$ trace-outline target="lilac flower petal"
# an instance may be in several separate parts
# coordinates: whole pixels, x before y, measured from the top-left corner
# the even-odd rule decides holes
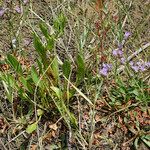
[[[140,68],[138,67],[140,66],[131,66],[132,69],[136,72],[138,72]]]
[[[123,51],[122,50],[118,50],[118,52],[117,52],[119,56],[122,56],[123,55]]]
[[[129,62],[130,66],[133,66],[135,64],[131,61]]]
[[[146,67],[150,67],[150,62],[146,62],[145,65]]]
[[[107,64],[103,63],[103,68],[108,69],[106,70],[111,70],[112,66],[112,64]]]
[[[21,14],[22,13],[22,9],[18,6],[16,6],[15,9],[17,13]]]
[[[108,69],[111,70],[112,68],[112,64],[106,64],[108,65]]]
[[[135,63],[138,65],[139,66],[143,65],[142,64],[142,62],[139,61]]]
[[[28,0],[23,0],[23,3],[26,4],[30,1]]]
[[[117,50],[113,50],[112,54],[115,56],[117,56],[118,55]]]
[[[119,57],[123,55],[123,51],[120,49],[116,50],[113,50],[112,54],[115,56],[119,56]]]
[[[123,44],[119,44],[118,47],[119,50],[122,50],[123,46]]]
[[[121,59],[121,63],[124,64],[125,64],[126,60],[126,59],[122,57]]]
[[[5,11],[5,9],[3,7],[0,11],[0,17],[2,17],[4,15]]]
[[[100,70],[100,74],[103,74],[101,75],[107,76],[108,74],[108,69],[104,68]]]
[[[140,68],[141,71],[145,71],[146,69],[145,70],[145,65],[141,65]]]
[[[124,37],[126,40],[131,34],[131,32],[127,32],[129,31],[125,32]]]

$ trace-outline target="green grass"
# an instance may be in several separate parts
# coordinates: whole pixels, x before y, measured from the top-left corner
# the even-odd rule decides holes
[[[96,149],[119,149],[122,147],[126,149],[141,149],[150,147],[149,126],[150,125],[148,120],[150,113],[149,71],[150,67],[149,63],[149,37],[147,32],[148,28],[148,4],[143,2],[141,6],[138,0],[132,1],[113,0],[112,2],[105,1],[102,6],[94,1],[75,2],[70,0],[66,1],[54,1],[44,0],[46,1],[31,2],[25,3],[14,1],[11,3],[0,3],[2,7],[6,6],[8,9],[1,17],[2,20],[0,24],[7,33],[6,35],[1,33],[3,38],[0,41],[0,49],[1,56],[0,63],[1,67],[0,72],[1,89],[0,110],[0,137],[1,135],[0,146],[4,149],[29,149],[35,147],[38,149],[73,149],[87,149],[91,150]],[[17,13],[14,9],[16,5],[22,8],[22,13]],[[122,57],[125,61],[121,62]]]

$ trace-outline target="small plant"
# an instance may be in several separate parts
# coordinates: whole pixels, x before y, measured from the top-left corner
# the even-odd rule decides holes
[[[11,146],[12,142],[19,144],[16,148],[31,149],[88,149],[129,149],[130,145],[136,149],[140,149],[141,143],[146,145],[146,147],[150,147],[149,126],[149,104],[150,106],[149,75],[150,63],[148,59],[149,52],[147,51],[150,43],[146,43],[147,39],[142,35],[145,35],[147,30],[147,12],[144,13],[142,21],[134,23],[132,17],[137,15],[131,15],[136,7],[137,2],[131,1],[131,2],[116,0],[110,2],[102,0],[70,2],[72,1],[43,1],[36,3],[26,0],[17,2],[7,1],[5,5],[0,8],[0,19],[8,20],[8,28],[9,42],[7,43],[9,52],[5,53],[1,52],[0,61],[0,86],[2,93],[2,100],[0,100],[0,135],[7,131],[8,136],[7,143],[0,139],[0,145],[6,149]],[[139,29],[146,29],[145,34]],[[24,40],[24,29],[27,37]],[[51,145],[45,148],[43,144]],[[139,5],[141,9],[147,7]],[[27,35],[31,33],[32,38]],[[143,13],[139,12],[139,16]]]

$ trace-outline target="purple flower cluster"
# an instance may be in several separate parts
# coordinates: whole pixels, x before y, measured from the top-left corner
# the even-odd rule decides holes
[[[18,6],[16,6],[15,9],[16,12],[20,14],[22,13],[22,8]]]
[[[0,11],[0,16],[1,18],[4,14],[6,10],[5,8],[1,8]]]
[[[131,32],[127,32],[129,31],[125,32],[124,37],[125,40],[128,39],[128,38],[131,34]]]
[[[107,64],[103,63],[102,69],[100,70],[100,74],[104,76],[107,76],[109,71],[111,71],[112,67],[112,64]]]
[[[118,44],[118,48],[112,51],[112,54],[117,57],[122,57],[123,56],[123,52],[122,49],[125,42],[131,34],[130,32],[125,32],[124,37],[122,42]]]
[[[132,61],[129,63],[132,69],[136,72],[140,71],[144,71],[149,68],[150,68],[150,62],[132,62]]]
[[[0,8],[0,17],[2,17],[5,13],[7,9],[8,11],[8,8]],[[17,6],[13,9],[18,13],[21,14],[23,10],[22,9],[21,7]],[[23,4],[26,5],[29,1],[30,0],[23,0]],[[5,1],[9,3],[11,1]]]
[[[121,57],[123,55],[123,51],[120,49],[116,49],[118,50],[113,50],[112,54],[115,56]]]

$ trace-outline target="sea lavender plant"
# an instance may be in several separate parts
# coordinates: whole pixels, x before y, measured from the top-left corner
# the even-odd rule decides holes
[[[107,64],[103,63],[102,69],[100,70],[100,74],[104,76],[107,76],[109,72],[109,70],[110,72],[112,68],[112,64]]]
[[[132,60],[129,64],[131,67],[135,72],[142,71],[142,72],[150,68],[150,62],[142,62],[140,61],[136,62],[132,62]]]

